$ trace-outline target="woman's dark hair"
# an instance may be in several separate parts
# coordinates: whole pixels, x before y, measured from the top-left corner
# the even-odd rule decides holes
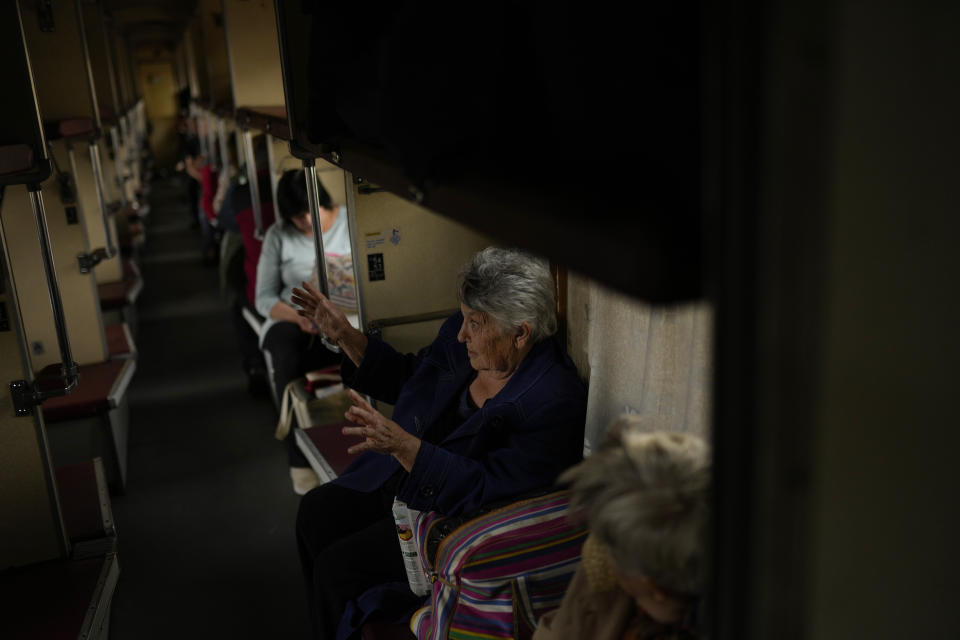
[[[289,225],[291,219],[296,217],[309,210],[304,171],[300,170],[289,170],[283,173],[277,185],[277,202],[280,218]],[[320,182],[317,182],[319,206],[329,210],[333,205],[331,197]]]

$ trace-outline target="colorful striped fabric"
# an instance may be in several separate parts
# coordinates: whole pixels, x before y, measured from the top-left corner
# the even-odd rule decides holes
[[[581,547],[587,535],[586,527],[573,526],[567,522],[568,492],[558,492],[514,503],[470,520],[448,534],[437,549],[435,561],[420,554],[424,569],[433,581],[430,603],[415,614],[411,621],[411,629],[420,640],[525,638],[530,636],[541,615],[558,607],[580,560]],[[415,524],[415,532],[421,549],[425,549],[429,530],[443,519],[432,513],[420,514]]]

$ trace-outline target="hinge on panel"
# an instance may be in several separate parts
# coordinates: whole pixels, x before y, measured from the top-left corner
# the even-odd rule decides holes
[[[108,257],[105,248],[99,248],[90,253],[84,253],[82,252],[77,255],[80,273],[84,274],[88,274],[95,266]]]
[[[34,388],[25,380],[16,380],[9,383],[10,392],[14,410],[15,417],[24,417],[33,414],[33,409],[38,403],[34,401]]]
[[[358,193],[361,195],[368,195],[384,191],[385,189],[373,185],[360,176],[355,176],[354,181],[357,186]]]
[[[35,407],[43,403],[46,399],[58,396],[67,395],[77,387],[79,380],[79,367],[75,362],[69,367],[63,367],[61,376],[62,386],[51,389],[41,390],[37,381],[32,384],[25,380],[16,380],[9,383],[9,386],[15,417],[24,417],[32,415]]]

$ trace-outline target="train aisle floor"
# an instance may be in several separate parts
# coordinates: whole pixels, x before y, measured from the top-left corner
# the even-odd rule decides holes
[[[125,495],[113,497],[119,544],[120,582],[112,605],[112,640],[166,638],[303,638],[309,635],[304,592],[293,531],[299,497],[293,494],[284,445],[272,437],[277,417],[269,397],[249,395],[230,318],[219,293],[217,268],[202,266],[199,231],[190,227],[187,207],[175,178],[152,184],[151,213],[147,221],[147,240],[141,255],[145,287],[139,302],[138,368],[129,392],[130,414],[129,465]]]

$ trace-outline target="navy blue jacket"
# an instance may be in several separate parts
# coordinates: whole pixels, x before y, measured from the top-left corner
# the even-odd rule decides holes
[[[414,509],[452,515],[470,512],[486,504],[550,485],[562,471],[581,460],[586,409],[586,391],[571,360],[552,337],[536,344],[501,391],[437,445],[423,441],[410,473],[402,481],[396,495]],[[341,371],[345,384],[395,406],[392,419],[411,434],[422,437],[465,386],[472,372],[465,346],[456,340],[463,318],[459,312],[444,322],[435,341],[416,355],[399,353],[382,341],[371,337],[359,369],[345,357]],[[368,452],[357,458],[335,482],[340,485],[364,492],[376,491],[401,465],[391,456]]]

